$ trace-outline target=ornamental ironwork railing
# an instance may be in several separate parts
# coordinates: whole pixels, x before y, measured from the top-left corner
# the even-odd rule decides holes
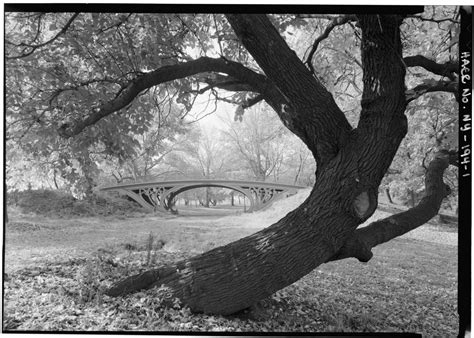
[[[116,191],[129,196],[145,208],[154,211],[173,211],[173,202],[179,194],[192,189],[207,187],[212,187],[227,188],[239,192],[248,198],[250,205],[246,212],[251,212],[264,209],[270,205],[279,198],[288,196],[296,193],[298,189],[302,189],[306,187],[266,182],[252,181],[218,180],[208,179],[199,179],[197,180],[183,180],[130,183],[98,188],[102,191]]]

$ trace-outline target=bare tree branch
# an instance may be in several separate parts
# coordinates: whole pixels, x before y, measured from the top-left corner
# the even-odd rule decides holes
[[[459,67],[459,62],[453,62],[449,61],[445,63],[441,64],[437,63],[436,62],[421,55],[416,55],[414,56],[410,56],[403,59],[407,67],[413,67],[417,66],[422,67],[427,70],[435,74],[448,77],[450,80],[455,81]]]
[[[125,107],[133,101],[136,96],[145,89],[150,88],[159,84],[204,72],[213,72],[211,71],[226,73],[240,80],[240,81],[249,83],[256,92],[266,93],[270,92],[275,97],[275,90],[267,80],[265,76],[258,74],[238,63],[219,58],[215,59],[213,58],[203,57],[192,61],[161,67],[156,70],[138,77],[129,84],[116,98],[97,107],[83,120],[75,122],[74,125],[64,124],[60,127],[58,131],[62,136],[67,138],[78,134],[85,128],[96,123],[101,119]]]
[[[324,31],[313,43],[313,45],[308,55],[308,56],[304,62],[310,70],[313,75],[315,72],[312,62],[313,57],[318,47],[320,42],[327,38],[333,29],[338,26],[343,25],[348,22],[356,19],[355,15],[345,15],[339,16],[333,18]]]
[[[438,81],[435,80],[431,81],[426,81],[426,82],[406,91],[406,102],[408,103],[414,100],[427,93],[440,91],[443,92],[453,93],[457,100],[458,94],[458,83],[455,81]]]
[[[446,22],[459,23],[459,20],[457,20],[453,18],[435,19],[434,17],[430,18],[423,17],[422,15],[406,15],[407,18],[414,18],[418,19],[422,21],[426,21],[438,23]]]
[[[72,17],[71,17],[63,28],[53,37],[49,40],[45,42],[35,45],[25,43],[15,44],[7,40],[5,42],[8,44],[13,45],[17,47],[25,47],[22,54],[15,56],[5,56],[6,59],[17,59],[26,57],[30,55],[37,49],[45,46],[53,42],[58,39],[61,35],[65,33],[76,18],[80,13],[74,13]],[[27,52],[24,51],[29,48],[31,49]]]
[[[215,88],[223,89],[229,91],[253,91],[254,89],[247,83],[245,83],[233,77],[219,74],[214,74],[214,73],[208,76],[198,80],[200,80],[208,84],[206,87],[198,90],[198,93],[201,94],[208,90]]]

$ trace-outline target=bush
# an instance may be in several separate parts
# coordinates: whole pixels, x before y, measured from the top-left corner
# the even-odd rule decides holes
[[[32,213],[47,216],[57,216],[62,217],[77,216],[88,217],[86,216],[109,215],[113,214],[126,215],[132,213],[145,211],[137,203],[129,201],[119,196],[113,196],[105,194],[99,192],[90,197],[83,200],[78,200],[70,194],[56,190],[48,190],[45,189],[41,190],[15,191],[7,194],[7,200],[8,206],[16,205],[22,213]]]
[[[44,190],[28,190],[19,192],[18,195],[16,205],[24,212],[31,212],[44,215],[71,208],[76,200],[73,196],[60,191]]]

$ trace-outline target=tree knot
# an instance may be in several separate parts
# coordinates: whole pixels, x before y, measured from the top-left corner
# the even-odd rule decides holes
[[[369,218],[375,210],[377,206],[377,195],[372,189],[364,190],[357,194],[352,203],[352,212],[354,216],[358,218],[362,222]]]

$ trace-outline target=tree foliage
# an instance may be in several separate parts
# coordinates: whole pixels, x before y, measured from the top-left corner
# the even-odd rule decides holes
[[[7,141],[13,142],[29,155],[42,163],[50,162],[51,173],[60,173],[65,182],[80,187],[88,183],[80,182],[83,172],[91,171],[89,176],[97,175],[97,157],[107,158],[119,164],[129,162],[116,172],[124,177],[137,177],[146,173],[153,161],[150,157],[150,146],[144,145],[144,135],[152,125],[164,120],[163,113],[167,106],[175,109],[174,118],[182,118],[188,114],[197,96],[202,95],[238,104],[240,115],[249,106],[262,99],[258,95],[252,94],[248,85],[229,76],[207,71],[192,71],[171,81],[160,80],[161,85],[145,89],[136,99],[130,98],[115,114],[105,116],[92,123],[73,139],[64,140],[60,135],[70,127],[101,110],[116,110],[116,107],[106,107],[106,102],[119,101],[129,90],[134,81],[147,73],[203,57],[220,57],[224,60],[234,60],[255,71],[259,67],[239,42],[224,15],[194,14],[165,15],[124,13],[6,13],[7,101]],[[291,46],[332,94],[353,127],[359,116],[362,91],[362,71],[360,57],[360,34],[354,16],[314,15],[273,15],[270,19]],[[456,38],[458,30],[455,7],[429,6],[422,15],[408,16],[402,26],[405,54],[417,55],[423,49],[422,65],[429,59],[435,64],[455,64]],[[434,75],[422,67],[409,68],[407,82],[414,89],[420,86],[436,86],[445,79],[453,79],[453,71]],[[142,159],[145,173],[133,173],[138,167],[129,159],[136,156]],[[426,98],[422,97],[409,107],[412,112],[421,109]],[[410,89],[411,100],[421,94]],[[399,186],[411,183],[397,180]],[[313,66],[314,59],[318,59],[318,67]],[[413,124],[423,123],[424,119],[420,119]],[[93,178],[87,178],[93,186]]]

